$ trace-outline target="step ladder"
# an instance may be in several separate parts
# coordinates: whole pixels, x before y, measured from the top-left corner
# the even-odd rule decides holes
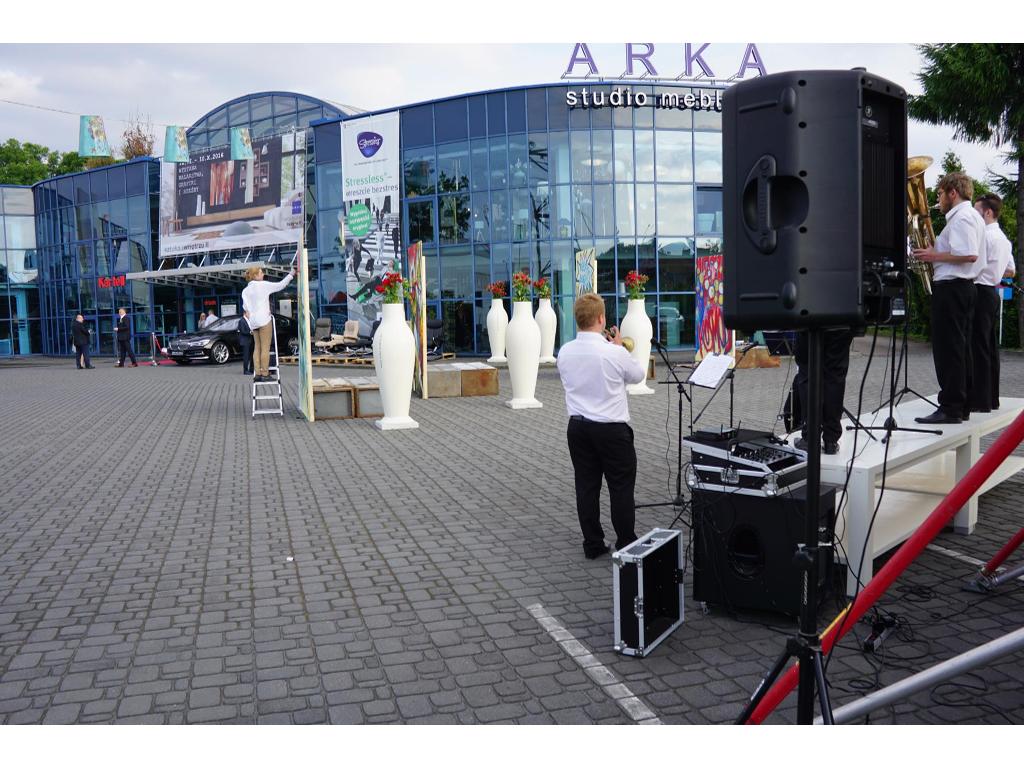
[[[276,330],[276,322],[271,318],[272,333],[272,345],[269,357],[268,370],[271,380],[264,382],[254,381],[257,369],[254,365],[254,375],[252,385],[252,417],[254,418],[258,415],[283,415],[283,401],[278,354],[278,344]]]

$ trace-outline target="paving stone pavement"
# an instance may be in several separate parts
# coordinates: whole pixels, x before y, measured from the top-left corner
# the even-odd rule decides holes
[[[0,464],[0,723],[632,723],[625,709],[544,630],[527,608],[539,603],[663,723],[730,723],[795,626],[780,616],[700,612],[687,574],[686,622],[647,659],[622,658],[612,651],[611,561],[582,558],[565,430],[564,397],[554,368],[540,370],[540,410],[511,411],[508,375],[501,371],[499,397],[413,400],[418,430],[381,433],[367,420],[306,423],[296,417],[294,368],[286,368],[286,416],[249,418],[248,382],[237,365],[117,369],[101,357],[96,371],[77,371],[67,360],[39,359],[0,368],[0,425],[5,449]],[[928,550],[891,589],[883,604],[907,623],[884,657],[864,656],[849,637],[834,654],[828,672],[836,705],[1019,627],[1024,623],[1024,591],[1018,586],[984,598],[959,589],[974,567]],[[1024,664],[1017,654],[874,715],[873,721],[907,723],[1024,723]],[[656,395],[630,398],[639,459],[638,502],[664,500],[674,495],[676,390],[662,383]],[[1015,477],[980,498],[978,528],[971,537],[944,532],[937,544],[987,561],[1022,523],[1019,500],[1024,480]],[[781,368],[737,372],[734,411],[744,426],[773,428],[793,368],[785,357]],[[936,389],[929,348],[913,344],[910,357],[911,386],[927,394]],[[887,387],[884,338],[865,379],[865,409],[876,406]],[[1024,397],[1024,357],[1004,352],[1003,394]],[[871,339],[855,342],[846,402],[854,410]],[[673,510],[640,510],[637,531],[670,525]],[[701,424],[714,426],[728,418],[727,391],[708,410]],[[795,721],[794,696],[769,721]],[[822,611],[823,627],[837,611],[831,600]]]

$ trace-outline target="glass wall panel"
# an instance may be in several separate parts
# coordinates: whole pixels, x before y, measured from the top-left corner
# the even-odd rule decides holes
[[[548,108],[549,130],[563,130],[569,128],[569,109],[566,103],[567,87],[553,87],[547,89],[548,93]]]
[[[692,129],[692,110],[685,107],[684,97],[690,93],[689,89],[669,87],[661,87],[656,89],[659,101],[658,106],[655,110],[655,124],[658,129],[683,129],[688,130]]]
[[[718,133],[698,133],[693,134],[695,162],[695,176],[697,182],[722,184],[722,135]]]
[[[571,242],[565,241],[556,241],[551,244],[552,293],[557,296],[574,296],[575,286],[575,253]]]
[[[698,189],[696,203],[697,212],[696,233],[700,235],[721,235],[723,231],[722,189]]]
[[[635,232],[635,219],[634,186],[630,184],[615,184],[616,232],[619,236],[633,236]]]
[[[721,130],[722,120],[722,113],[713,108],[711,109],[698,109],[694,111],[694,130]],[[713,103],[721,97],[721,91],[715,90],[697,90],[698,98],[703,95]]]
[[[463,140],[467,138],[468,125],[467,120],[467,100],[463,98],[444,101],[436,103],[434,107],[435,141],[439,144],[445,142]]]
[[[505,118],[505,101],[504,94],[500,92],[487,94],[488,128],[488,134],[493,137],[507,134]]]
[[[6,241],[6,248],[28,249],[36,247],[35,228],[35,218],[24,216],[5,216],[3,219],[5,232],[0,241]]]
[[[429,145],[434,143],[433,116],[433,106],[428,104],[401,110],[400,120],[402,131],[402,141],[403,147],[409,148]]]
[[[510,237],[509,219],[510,215],[510,208],[508,192],[503,190],[491,192],[491,212],[490,217],[492,241],[499,242],[508,241]]]
[[[549,163],[547,137],[547,133],[530,133],[528,140],[529,170],[529,182],[531,186],[535,185],[539,182],[547,182],[549,178]]]
[[[653,184],[636,184],[636,214],[637,218],[636,235],[643,237],[649,237],[655,235],[655,188]]]
[[[489,309],[489,300],[490,294],[486,292],[486,287],[491,281],[490,249],[488,245],[476,244],[473,249],[474,267],[474,295],[479,296],[484,296],[487,301],[487,308]]]
[[[638,240],[636,252],[637,260],[637,265],[636,269],[642,274],[648,276],[647,292],[655,292],[661,290],[658,280],[655,241],[654,237]],[[620,279],[622,279],[622,273],[620,273]]]
[[[522,134],[508,136],[509,183],[510,187],[522,187],[527,185],[527,174],[530,163],[526,136]]]
[[[694,291],[695,262],[694,257],[694,244],[692,239],[686,238],[658,238],[657,243],[658,276],[659,290],[663,292]]]
[[[441,245],[463,243],[468,242],[469,238],[471,214],[469,193],[465,194],[441,196],[438,200],[439,208],[439,229],[440,241]]]
[[[689,132],[657,131],[656,138],[657,181],[684,182],[692,181],[693,176],[692,155],[692,136]]]
[[[612,150],[612,132],[608,130],[596,130],[592,132],[593,144],[593,154],[592,158],[593,182],[610,182],[613,177]]]
[[[593,187],[589,185],[584,186],[576,186],[572,187],[573,207],[573,228],[574,236],[578,238],[593,238],[593,204],[592,193]]]
[[[505,189],[508,185],[507,164],[508,160],[507,141],[505,136],[489,139],[489,176],[490,180],[489,187],[493,189]]]
[[[318,204],[319,208],[340,208],[342,204],[342,191],[341,162],[318,164],[316,173],[317,181]]]
[[[638,131],[634,134],[635,146],[635,176],[637,181],[653,181],[655,168],[654,155],[654,133],[650,131]]]
[[[5,215],[33,215],[34,211],[32,189],[2,188],[3,206],[3,211]]]
[[[593,228],[595,237],[611,237],[616,234],[614,217],[615,211],[614,188],[612,184],[602,184],[593,186],[594,212],[594,224]]]
[[[633,136],[631,131],[615,130],[614,135],[614,180],[622,182],[634,181]]]
[[[525,132],[527,130],[526,119],[526,114],[525,95],[524,91],[510,91],[506,93],[506,103],[507,129],[509,133]]]
[[[551,223],[552,237],[560,239],[567,239],[572,237],[572,199],[569,185],[552,186],[549,191],[549,200],[550,214],[549,219]]]
[[[512,241],[524,241],[530,236],[531,224],[533,215],[529,190],[523,189],[516,189],[511,192]]]
[[[409,242],[414,243],[418,241],[431,244],[434,240],[434,229],[433,212],[434,204],[432,200],[418,202],[410,202],[407,207],[409,223]]]
[[[434,194],[436,185],[436,168],[433,147],[424,149],[408,150],[404,152],[404,180],[406,196],[411,197]]]
[[[632,238],[621,238],[617,240],[616,259],[617,281],[617,293],[625,294],[625,279],[628,272],[636,269],[636,241]],[[646,290],[650,293],[655,293],[655,283],[648,283]]]
[[[695,297],[691,295],[663,295],[659,297],[657,331],[661,342],[667,346],[672,347],[681,346],[690,347],[695,345]]]
[[[469,134],[471,138],[483,137],[487,135],[486,126],[486,98],[482,95],[469,97]]]
[[[147,169],[147,163],[139,162],[134,162],[125,165],[126,195],[130,197],[134,195],[143,194],[146,192]]]
[[[474,281],[473,258],[471,249],[467,247],[457,247],[441,248],[440,255],[442,298],[451,298],[472,297],[474,293]]]
[[[476,243],[489,243],[491,239],[490,235],[489,212],[489,197],[487,192],[473,194],[471,203],[472,211],[471,240]]]
[[[443,331],[446,348],[456,352],[473,352],[474,303],[470,301],[442,301],[442,310]]]
[[[545,131],[547,128],[547,109],[546,90],[543,88],[533,88],[526,91],[527,99],[528,127],[531,134],[537,131]]]
[[[541,184],[529,191],[529,199],[531,214],[530,239],[547,239],[551,237],[552,227],[550,187],[546,184]]]
[[[657,200],[658,206],[657,235],[690,235],[694,234],[693,195],[693,187],[689,185],[667,185],[658,183],[657,188]]]
[[[567,184],[571,181],[572,163],[569,144],[569,132],[559,132],[549,134],[549,173],[551,184]]]
[[[571,132],[572,182],[579,184],[589,184],[592,179],[592,162],[589,132]]]
[[[150,227],[150,219],[149,198],[144,195],[133,196],[128,198],[129,225],[130,223],[129,231],[133,233],[139,233],[146,232]]]
[[[457,192],[469,189],[470,168],[469,149],[466,142],[460,142],[452,144],[439,145],[437,149],[437,183],[439,192]]]
[[[617,289],[615,268],[616,264],[615,241],[610,239],[595,241],[594,245],[597,255],[597,293],[614,293]]]

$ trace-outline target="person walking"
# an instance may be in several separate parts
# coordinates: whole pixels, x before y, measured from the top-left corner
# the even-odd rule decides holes
[[[116,337],[119,356],[119,360],[117,367],[124,368],[126,353],[130,358],[132,367],[138,367],[137,361],[131,346],[131,324],[125,308],[121,307],[118,311],[118,317],[116,329]]]
[[[254,339],[251,328],[249,324],[249,313],[245,311],[243,315],[239,320],[238,326],[239,342],[242,355],[242,371],[243,375],[249,375],[253,374],[253,347]]]
[[[79,369],[94,369],[90,361],[89,352],[91,331],[85,324],[83,314],[77,314],[72,325],[72,337],[76,353],[76,367]]]
[[[598,294],[588,293],[580,297],[573,306],[578,332],[576,338],[562,347],[557,358],[557,366],[564,389],[568,414],[567,441],[574,472],[578,518],[583,536],[583,550],[586,558],[594,559],[608,552],[600,519],[599,501],[603,477],[607,481],[611,508],[611,521],[616,534],[615,549],[619,550],[636,540],[634,492],[637,464],[625,386],[643,381],[647,373],[624,347],[617,328],[613,326],[605,333],[605,302]]]
[[[269,296],[280,291],[289,285],[297,273],[297,267],[293,267],[292,271],[283,280],[276,282],[265,282],[263,268],[255,266],[247,269],[245,274],[248,284],[242,293],[243,310],[247,314],[254,341],[254,357],[255,379],[256,383],[269,381],[269,356],[272,343],[274,318],[271,313]]]
[[[206,323],[206,312],[201,312],[199,316],[197,326],[197,330],[200,330],[205,327]]]

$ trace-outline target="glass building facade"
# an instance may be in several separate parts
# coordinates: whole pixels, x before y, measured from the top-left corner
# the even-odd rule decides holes
[[[561,344],[572,338],[575,253],[593,247],[597,257],[597,290],[605,299],[609,324],[620,321],[626,312],[625,274],[634,269],[648,275],[647,306],[658,339],[672,348],[695,346],[695,256],[720,251],[722,234],[722,161],[720,89],[681,85],[615,82],[541,85],[479,93],[388,109],[400,113],[403,177],[401,191],[402,245],[422,241],[426,258],[428,315],[442,318],[447,347],[463,353],[486,353],[487,284],[521,270],[551,279]],[[0,354],[69,354],[69,324],[80,310],[94,326],[95,354],[114,353],[113,326],[117,307],[125,305],[132,313],[136,352],[149,354],[151,331],[164,338],[194,328],[199,311],[239,305],[240,287],[177,287],[124,280],[125,274],[175,266],[158,260],[160,162],[148,157],[134,161],[50,179],[34,186],[34,201],[23,188],[3,189],[3,273],[0,277]],[[347,317],[345,261],[338,232],[342,203],[340,126],[352,110],[296,93],[272,92],[241,96],[205,114],[187,131],[192,150],[228,144],[231,127],[247,126],[256,139],[307,127],[305,167],[292,170],[306,182],[306,241],[311,267],[311,303],[319,316],[331,316],[337,331]],[[583,89],[589,94],[589,106],[580,104]],[[615,103],[612,93],[631,95]],[[34,202],[35,227],[29,226]],[[253,259],[271,258],[261,251]]]
[[[626,310],[625,275],[635,269],[649,276],[646,305],[658,339],[672,348],[695,345],[695,254],[720,250],[722,233],[722,169],[721,114],[716,107],[719,90],[659,85],[617,83],[586,87],[589,95],[603,94],[604,107],[569,107],[571,90],[579,103],[580,85],[540,86],[489,92],[400,108],[403,171],[402,200],[403,244],[422,241],[426,258],[428,314],[443,319],[446,343],[456,351],[486,353],[486,316],[490,301],[485,285],[520,271],[552,279],[553,304],[559,317],[559,344],[576,334],[572,313],[576,251],[595,248],[598,262],[597,290],[605,299],[609,324],[621,320]],[[319,260],[318,303],[322,313],[344,318],[344,257],[338,236],[341,196],[340,119],[315,125]],[[612,90],[632,93],[628,105],[610,106]]]
[[[151,269],[157,245],[156,231],[159,191],[159,162],[151,158],[139,158],[128,162],[49,179],[35,186],[36,233],[40,279],[40,300],[44,353],[52,355],[71,354],[70,331],[75,315],[81,312],[92,329],[93,353],[114,354],[114,325],[118,307],[124,306],[130,314],[136,353],[149,354],[151,349],[150,334],[161,308],[155,304],[151,285],[124,279],[127,272]]]
[[[29,354],[42,351],[33,196],[31,188],[0,185],[0,357]]]

